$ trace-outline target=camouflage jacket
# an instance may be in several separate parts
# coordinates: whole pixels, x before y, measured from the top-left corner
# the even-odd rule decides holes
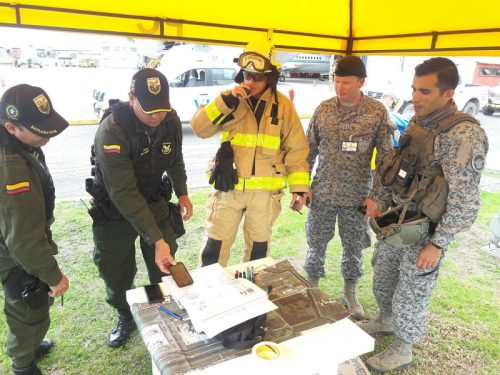
[[[375,146],[377,150],[376,164],[380,164],[383,155],[393,148],[393,131],[397,128],[391,121],[387,110],[383,104],[372,98],[363,95],[362,99],[352,107],[342,106],[337,97],[322,102],[316,110],[309,124],[307,135],[310,150],[308,160],[311,173],[317,157],[318,161],[317,169],[312,184],[313,199],[322,202],[339,206],[360,206],[367,197],[374,200],[380,187],[380,180],[378,176],[372,182],[371,161]],[[356,143],[355,151],[346,151],[342,149],[346,142]]]

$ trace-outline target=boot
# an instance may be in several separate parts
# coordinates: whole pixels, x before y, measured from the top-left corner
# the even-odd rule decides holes
[[[132,331],[136,329],[136,325],[132,315],[129,311],[119,311],[119,315],[118,320],[110,335],[109,334],[108,346],[112,348],[117,348],[121,346],[126,342],[130,335]]]
[[[37,360],[48,353],[52,348],[54,346],[54,342],[51,338],[46,338],[41,342],[40,346],[36,349],[35,354],[35,359]]]
[[[315,276],[312,276],[308,274],[307,279],[312,286],[314,287],[318,287],[320,278]]]
[[[384,351],[368,359],[366,363],[369,370],[379,373],[384,373],[397,370],[400,370],[410,366],[413,364],[412,348],[412,344],[407,343],[398,338],[396,338]]]
[[[35,360],[31,365],[21,368],[16,368],[13,364],[12,367],[13,371],[15,375],[43,375],[41,371],[37,366]]]
[[[357,283],[357,280],[344,279],[344,286],[343,291],[342,300],[347,306],[348,310],[352,313],[352,317],[358,320],[363,319],[365,314],[364,310],[355,294],[355,287]]]
[[[359,322],[354,323],[362,329],[367,333],[371,335],[377,334],[378,335],[390,335],[394,334],[393,317],[389,316],[379,313],[374,319],[370,320],[366,320]]]

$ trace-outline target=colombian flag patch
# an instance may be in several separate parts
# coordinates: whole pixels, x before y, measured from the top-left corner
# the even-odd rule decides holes
[[[17,184],[11,185],[6,185],[6,192],[8,195],[12,195],[17,194],[23,192],[30,191],[30,183],[28,182],[22,182]]]
[[[103,152],[106,153],[120,153],[121,147],[120,145],[103,145]]]

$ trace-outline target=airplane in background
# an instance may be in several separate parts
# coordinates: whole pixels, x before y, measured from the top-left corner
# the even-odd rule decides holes
[[[239,47],[231,47],[199,44],[183,43],[175,43],[169,46],[162,60],[162,66],[167,67],[173,67],[184,62],[179,61],[178,56],[182,53],[184,60],[190,60],[200,62],[215,62],[219,63],[232,64],[237,57],[243,52],[243,48]],[[282,73],[280,76],[280,82],[284,82],[285,78],[289,78],[294,73],[311,75],[315,74],[319,74],[319,79],[324,80],[323,76],[329,74],[331,55],[324,54],[301,53],[285,51],[277,51],[277,61],[282,65]]]
[[[328,75],[330,71],[331,55],[324,54],[298,53],[282,64],[282,73],[280,77],[280,82],[284,82],[286,78],[290,77],[294,73],[313,75],[314,74],[319,74],[319,79],[324,81],[324,75]],[[335,56],[335,60],[339,59],[343,56]]]

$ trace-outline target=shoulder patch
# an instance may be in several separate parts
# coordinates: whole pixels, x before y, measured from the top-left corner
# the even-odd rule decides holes
[[[484,170],[485,166],[485,156],[483,152],[478,152],[474,154],[473,155],[471,159],[471,166],[473,170],[479,173],[480,173]]]
[[[456,159],[455,159],[457,163],[463,166],[467,164],[466,163],[470,156],[473,144],[471,142],[467,141],[462,141],[456,155]]]
[[[119,145],[103,145],[103,152],[106,153],[121,153],[121,146]]]
[[[6,185],[6,193],[9,195],[13,195],[18,194],[24,192],[30,191],[30,183],[28,182],[21,182],[21,183],[10,185]]]

